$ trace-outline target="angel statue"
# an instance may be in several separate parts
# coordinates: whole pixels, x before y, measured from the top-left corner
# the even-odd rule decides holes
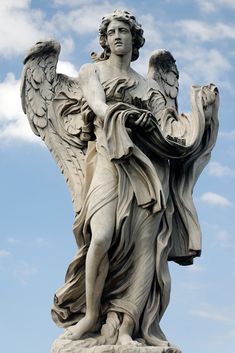
[[[179,76],[175,60],[169,51],[161,50],[154,52],[150,58],[147,78],[143,77],[130,67],[131,62],[138,59],[140,49],[144,44],[143,29],[134,16],[126,11],[116,10],[102,18],[99,30],[99,41],[103,50],[101,54],[92,53],[92,62],[81,66],[77,79],[55,73],[60,49],[59,43],[52,40],[36,43],[25,58],[22,85],[22,105],[34,133],[44,141],[65,177],[72,195],[75,217],[73,231],[79,248],[68,268],[63,286],[55,293],[52,316],[57,326],[65,328],[65,332],[59,338],[53,352],[88,352],[89,347],[97,348],[91,352],[110,352],[100,348],[111,344],[115,349],[111,352],[122,352],[128,347],[128,352],[181,352],[170,344],[160,327],[160,321],[168,305],[170,294],[170,278],[167,261],[174,261],[181,265],[192,265],[194,257],[201,256],[201,233],[192,197],[193,188],[201,172],[207,163],[216,140],[218,125],[218,89],[212,84],[203,87],[193,86],[191,90],[191,102],[192,112],[188,114],[179,114],[177,101]],[[69,350],[67,344],[74,348]]]

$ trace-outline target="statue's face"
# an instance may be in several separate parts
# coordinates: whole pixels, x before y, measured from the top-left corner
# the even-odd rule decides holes
[[[120,21],[116,20],[112,20],[108,26],[107,29],[107,40],[111,53],[122,56],[132,51],[132,36],[129,25],[127,23]]]

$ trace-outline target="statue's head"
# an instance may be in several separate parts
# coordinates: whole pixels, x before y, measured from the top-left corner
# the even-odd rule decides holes
[[[137,22],[135,17],[128,12],[123,10],[115,10],[114,12],[106,15],[102,19],[101,24],[99,30],[99,40],[100,44],[104,51],[98,58],[94,56],[95,60],[105,60],[109,58],[110,54],[110,49],[108,45],[107,38],[107,29],[112,20],[115,20],[123,22],[129,25],[132,36],[132,56],[131,61],[136,61],[139,56],[139,49],[144,45],[145,41],[143,34],[143,30],[140,24]]]

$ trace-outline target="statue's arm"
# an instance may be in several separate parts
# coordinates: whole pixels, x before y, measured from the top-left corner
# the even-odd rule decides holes
[[[81,67],[79,74],[79,80],[81,88],[83,95],[86,100],[88,104],[95,114],[97,116],[103,120],[108,110],[108,106],[106,103],[106,98],[105,93],[103,87],[100,82],[95,64],[86,64]]]

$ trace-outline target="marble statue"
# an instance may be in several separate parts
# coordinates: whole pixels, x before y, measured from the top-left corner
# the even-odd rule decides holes
[[[116,10],[102,18],[99,33],[100,44],[103,50],[101,54],[92,53],[92,62],[81,66],[77,79],[55,73],[60,49],[59,43],[51,40],[36,43],[25,58],[22,83],[22,105],[34,133],[44,141],[65,177],[72,195],[75,217],[73,230],[78,246],[78,250],[67,271],[64,285],[56,292],[52,312],[53,319],[58,326],[66,329],[54,345],[52,353],[79,352],[181,352],[170,344],[160,327],[160,321],[168,305],[170,294],[170,278],[167,261],[174,261],[181,265],[192,265],[194,257],[201,256],[201,233],[192,197],[193,188],[201,172],[207,163],[216,140],[218,125],[218,89],[212,84],[203,87],[195,86],[191,87],[191,102],[192,112],[188,114],[179,114],[177,100],[179,75],[175,60],[168,50],[159,50],[151,54],[147,79],[131,68],[131,62],[138,59],[140,49],[144,44],[143,29],[132,14],[126,11]]]

